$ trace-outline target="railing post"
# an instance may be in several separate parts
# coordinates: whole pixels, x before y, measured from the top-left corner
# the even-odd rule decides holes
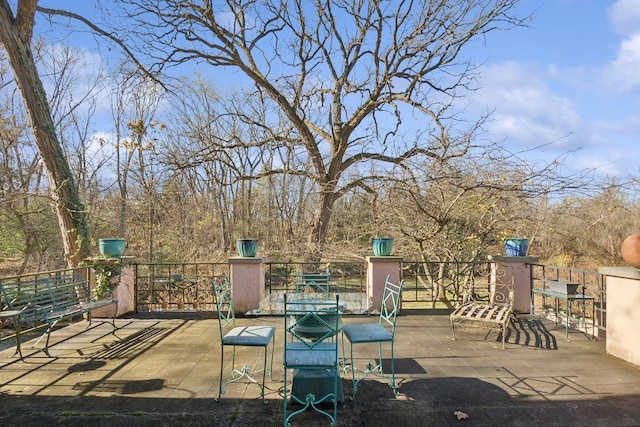
[[[260,302],[265,298],[265,258],[261,257],[229,257],[230,271],[230,278],[234,308],[237,315],[243,314],[258,307]]]
[[[531,309],[532,279],[531,270],[529,264],[533,264],[538,262],[538,258],[526,256],[497,256],[489,255],[488,260],[494,264],[496,269],[503,269],[509,272],[513,272],[514,298],[514,311],[517,313],[529,313]],[[510,281],[511,277],[503,277],[501,280]]]
[[[366,287],[367,293],[367,297],[373,308],[378,308],[381,306],[386,278],[389,274],[392,283],[399,284],[402,274],[402,266],[403,258],[392,256],[368,256],[367,261],[368,265]]]

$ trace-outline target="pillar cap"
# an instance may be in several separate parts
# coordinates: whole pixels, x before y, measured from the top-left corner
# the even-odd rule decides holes
[[[608,276],[640,280],[640,269],[634,267],[628,266],[604,266],[598,268],[598,273],[603,275]]]
[[[266,258],[264,257],[243,257],[238,256],[234,257],[230,257],[228,261],[229,261],[230,264],[260,264],[266,262]]]
[[[394,263],[402,262],[403,258],[402,257],[392,256],[367,256],[366,258],[368,262],[373,263],[393,262]]]

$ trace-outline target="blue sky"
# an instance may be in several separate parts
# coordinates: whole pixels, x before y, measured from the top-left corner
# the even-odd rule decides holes
[[[524,157],[533,161],[548,161],[567,152],[566,166],[571,169],[597,168],[599,175],[621,177],[639,174],[640,167],[640,0],[523,0],[519,6],[522,13],[534,12],[530,27],[490,34],[483,43],[477,42],[466,53],[482,63],[479,90],[463,99],[469,112],[478,114],[494,109],[492,120],[487,124],[485,137],[500,142],[512,152],[528,152]],[[89,16],[94,3],[65,0],[40,0],[42,6],[69,10]],[[73,39],[79,44],[93,43],[93,38],[85,33]]]
[[[470,106],[478,112],[483,108],[495,109],[493,120],[486,129],[493,140],[504,140],[504,145],[514,152],[544,146],[526,155],[533,159],[550,159],[567,151],[573,152],[567,159],[569,169],[596,168],[601,175],[621,177],[638,174],[640,161],[640,0],[526,0],[521,3],[522,10],[534,10],[534,16],[529,28],[519,28],[509,32],[495,33],[487,39],[486,46],[477,48],[477,54],[484,53],[486,57],[480,83],[481,89],[470,98]]]

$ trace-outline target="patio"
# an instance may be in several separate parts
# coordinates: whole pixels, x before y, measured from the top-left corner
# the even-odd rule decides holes
[[[477,328],[460,328],[459,339],[453,342],[447,313],[405,310],[398,319],[396,351],[400,395],[394,398],[387,384],[370,378],[361,384],[356,401],[347,400],[339,406],[339,426],[512,425],[587,425],[620,426],[637,425],[640,418],[640,368],[606,354],[604,340],[592,341],[580,332],[572,331],[567,342],[564,329],[546,321],[531,322],[527,316],[521,316],[515,329],[510,330],[505,351],[497,334]],[[95,322],[89,329],[86,322],[75,323],[53,332],[51,351],[57,358],[49,359],[41,352],[34,354],[29,342],[23,344],[24,362],[13,356],[14,348],[0,351],[0,424],[5,425],[167,425],[281,426],[282,355],[283,318],[273,316],[239,319],[240,324],[272,324],[277,327],[274,380],[267,383],[268,405],[263,405],[256,386],[240,383],[229,386],[221,402],[216,403],[220,351],[217,321],[211,313],[201,312],[188,317],[183,313],[180,318],[153,313],[117,319],[119,328],[113,336],[110,324]],[[327,419],[312,412],[293,419],[297,426],[329,425]],[[239,363],[252,365],[260,362],[260,356],[252,353],[252,360],[242,348]],[[344,322],[371,322],[373,317],[351,316]],[[460,421],[453,415],[456,410],[466,413],[470,419]],[[344,379],[345,391],[350,390],[348,379]]]

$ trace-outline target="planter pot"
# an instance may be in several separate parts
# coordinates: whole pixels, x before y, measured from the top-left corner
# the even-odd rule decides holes
[[[505,249],[507,256],[526,256],[529,244],[529,240],[525,238],[510,238],[505,240],[505,244],[504,242]]]
[[[192,305],[194,309],[198,309],[200,305],[200,302],[198,301],[194,301],[192,304]]]
[[[374,238],[372,241],[372,248],[374,256],[390,256],[392,251],[393,243],[393,238]]]
[[[237,239],[237,248],[238,252],[241,257],[255,257],[257,252],[258,240],[254,239],[247,238],[245,239]]]
[[[126,239],[116,238],[106,238],[102,239],[99,239],[99,250],[103,257],[110,258],[118,258],[122,256],[126,248]]]

